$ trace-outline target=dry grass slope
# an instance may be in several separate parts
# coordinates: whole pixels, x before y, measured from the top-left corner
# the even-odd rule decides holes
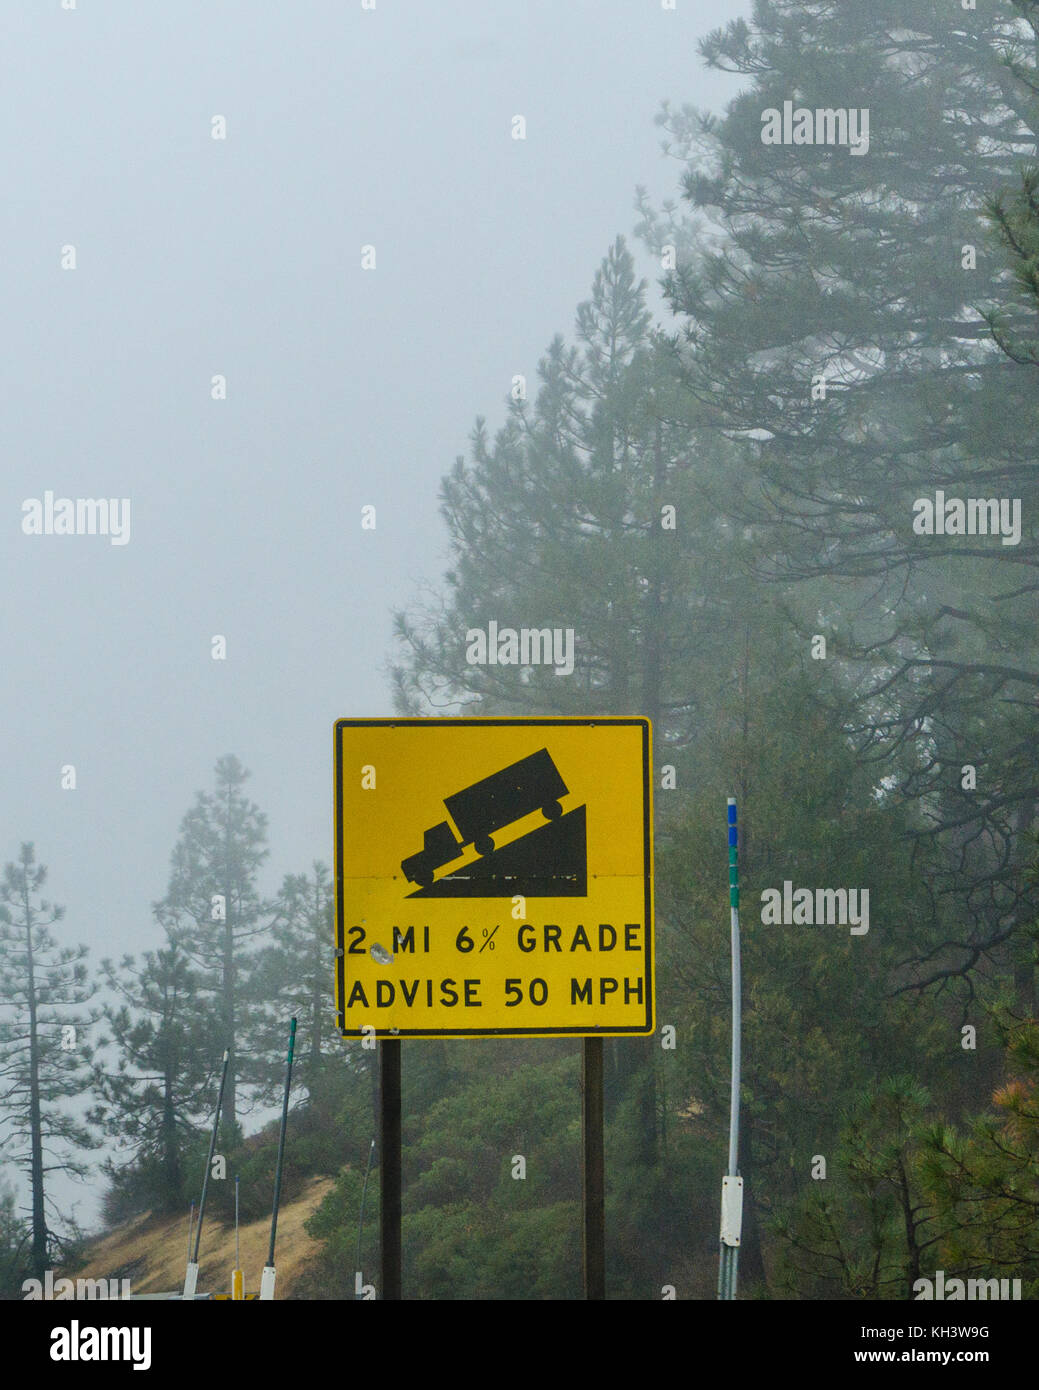
[[[73,1273],[72,1278],[129,1278],[133,1294],[179,1290],[183,1285],[187,1256],[188,1216],[164,1218],[147,1215],[123,1224],[88,1245],[86,1265]],[[276,1255],[276,1299],[292,1299],[298,1279],[321,1247],[302,1228],[335,1182],[331,1177],[310,1180],[298,1201],[282,1205],[278,1220]],[[202,1232],[198,1291],[229,1291],[234,1258],[235,1239],[233,1226],[224,1228],[207,1216]],[[240,1255],[247,1291],[258,1291],[269,1242],[270,1216],[240,1227]]]

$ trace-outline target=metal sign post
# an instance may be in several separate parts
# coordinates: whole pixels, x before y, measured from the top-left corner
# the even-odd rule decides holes
[[[380,1234],[382,1297],[386,1300],[400,1301],[402,1297],[402,1255],[401,1232],[402,1182],[401,1143],[401,1044],[399,1040],[385,1039],[379,1042],[380,1070]]]
[[[584,1296],[588,1300],[605,1300],[605,1189],[603,1074],[603,1038],[594,1037],[583,1039],[582,1058],[582,1167]]]

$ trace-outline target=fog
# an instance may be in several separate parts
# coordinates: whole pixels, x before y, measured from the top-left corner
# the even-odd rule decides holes
[[[503,8],[480,2],[276,5],[83,3],[68,11],[54,4],[5,6],[3,277],[2,529],[5,770],[0,835],[5,863],[29,840],[49,872],[46,895],[68,909],[59,939],[89,945],[91,962],[162,944],[150,905],[164,894],[179,823],[223,753],[235,753],[253,774],[246,791],[271,817],[264,889],[332,852],[332,722],[337,716],[392,714],[386,664],[391,652],[391,612],[437,582],[445,557],[436,493],[479,413],[499,424],[513,374],[531,377],[553,333],[569,331],[594,269],[618,231],[631,237],[636,183],[659,200],[676,195],[677,166],[662,155],[653,118],[662,98],[721,107],[736,83],[703,67],[693,47],[701,33],[750,6],[683,0],[674,13],[628,0],[541,0]],[[129,538],[23,533],[23,503],[52,498],[129,499]],[[98,1193],[75,1188],[77,1213],[89,1225]],[[361,506],[376,507],[377,529],[361,532]],[[655,282],[654,262],[632,241],[642,272]],[[361,246],[376,247],[377,269],[361,270]],[[514,114],[526,116],[526,140],[510,138]],[[210,398],[214,376],[226,377],[226,400]],[[213,637],[226,638],[226,660],[211,658]],[[65,1180],[53,1182],[59,1206],[70,1200]],[[222,115],[227,138],[210,138]]]

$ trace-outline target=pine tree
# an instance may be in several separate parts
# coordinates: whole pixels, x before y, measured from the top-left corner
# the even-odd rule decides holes
[[[87,980],[86,947],[61,947],[48,928],[64,918],[64,909],[39,897],[46,880],[46,867],[36,863],[33,843],[22,843],[18,863],[7,862],[0,888],[0,1004],[4,1011],[0,1031],[0,1147],[28,1180],[31,1196],[31,1241],[28,1267],[33,1278],[42,1279],[50,1261],[64,1249],[63,1233],[50,1221],[53,1204],[47,1193],[47,1174],[58,1171],[84,1178],[88,1169],[77,1153],[98,1147],[94,1134],[62,1103],[80,1097],[89,1085],[92,1050],[84,1035],[99,1017],[94,1009],[83,1010],[97,988]]]
[[[931,1058],[941,1025],[890,994],[898,965],[929,925],[930,901],[913,862],[906,811],[886,797],[870,766],[861,764],[829,706],[839,701],[840,681],[824,664],[803,663],[794,637],[765,610],[757,619],[734,692],[715,708],[684,769],[688,794],[657,857],[658,1017],[673,1024],[681,1041],[670,1069],[670,1093],[681,1100],[678,1135],[715,1158],[706,1176],[689,1166],[673,1203],[711,1224],[717,1219],[718,1182],[724,1168],[730,1094],[730,963],[725,821],[727,795],[736,794],[739,811],[743,994],[743,1073],[738,1167],[744,1180],[744,1225],[740,1257],[740,1287],[770,1284],[775,1242],[769,1237],[768,1220],[795,1204],[813,1154],[833,1155],[841,1109],[850,1108],[874,1072],[877,1059],[945,1081],[948,1062]],[[763,890],[780,889],[788,878],[795,885],[854,885],[870,892],[870,932],[853,938],[847,926],[778,924],[763,920]]]
[[[1018,364],[1039,365],[1039,327],[1035,316],[1039,306],[1039,165],[1031,164],[1022,169],[1019,184],[1013,189],[998,189],[986,203],[985,210],[1009,259],[1017,300],[1012,308],[990,309],[985,317],[1000,348]],[[1029,61],[1024,51],[1008,54],[1008,65],[1015,79],[1031,97],[1039,112],[1039,80],[1035,63]],[[1030,27],[1039,46],[1039,2],[1035,0],[1016,0],[1016,7]],[[1032,124],[1039,127],[1038,113]]]
[[[111,960],[101,961],[105,983],[123,1002],[104,1006],[104,1016],[111,1030],[110,1042],[117,1051],[110,1064],[96,1064],[95,1085],[101,1099],[90,1115],[125,1151],[121,1162],[110,1156],[104,1170],[114,1184],[108,1207],[122,1217],[144,1209],[180,1211],[184,1198],[184,1156],[209,1117],[215,1083],[215,1058],[222,1056],[214,1018],[198,1005],[201,977],[176,945],[154,952],[146,952],[139,967],[132,956],[125,956],[117,969]]]
[[[398,708],[405,713],[441,712],[451,705],[483,713],[642,714],[653,722],[655,758],[666,763],[690,738],[715,677],[698,681],[721,650],[720,667],[727,668],[728,629],[745,598],[712,582],[723,554],[731,571],[741,543],[709,504],[710,494],[728,489],[735,460],[722,442],[697,436],[684,412],[670,364],[657,353],[645,293],[623,238],[618,236],[593,278],[591,297],[577,308],[574,346],[556,336],[539,365],[540,388],[534,400],[511,399],[507,421],[492,441],[480,417],[472,435],[472,465],[459,458],[442,486],[442,509],[454,554],[441,609],[396,617],[405,656],[395,669]],[[543,666],[480,665],[467,661],[469,634],[493,620],[503,626],[571,629],[574,634],[574,671],[566,678]],[[627,1040],[607,1065],[607,1106],[613,1111],[626,1092],[636,1095],[637,1161],[644,1167],[657,1161],[657,1122],[652,1042]]]
[[[942,1213],[923,1176],[930,1094],[911,1076],[900,1075],[870,1086],[848,1115],[825,1180],[806,1183],[797,1207],[785,1213],[776,1223],[789,1248],[783,1263],[781,1282],[801,1296],[828,1298],[906,1299],[912,1297],[915,1283],[932,1264],[945,1230]]]
[[[541,385],[534,401],[512,398],[506,423],[492,441],[481,416],[472,434],[472,465],[459,458],[441,486],[442,509],[454,557],[447,575],[448,598],[438,610],[396,615],[404,655],[394,671],[400,712],[438,712],[452,705],[489,712],[642,713],[654,722],[658,749],[688,737],[697,715],[698,694],[685,675],[696,653],[711,643],[725,615],[705,608],[702,580],[733,536],[714,522],[704,495],[729,487],[727,451],[715,441],[696,438],[682,412],[673,376],[655,352],[644,291],[623,238],[618,237],[594,277],[591,297],[577,309],[575,346],[556,336],[538,367]],[[467,633],[494,619],[502,625],[573,628],[574,674],[564,679],[546,667],[469,664]]]
[[[171,857],[171,873],[167,895],[154,909],[170,938],[201,970],[200,996],[211,1003],[217,1026],[217,1058],[226,1047],[230,1054],[223,1113],[228,1139],[238,1137],[238,1086],[246,1059],[242,1039],[250,1023],[255,952],[250,949],[256,938],[268,930],[273,909],[261,898],[256,885],[256,875],[269,853],[265,845],[267,817],[241,793],[249,774],[232,754],[217,760],[214,794],[198,793],[195,806],[183,817],[179,839]]]
[[[939,1266],[961,1277],[1021,1278],[1024,1298],[1033,1298],[1039,1290],[1039,1228],[1035,1219],[1039,1204],[1039,1021],[1021,1016],[1007,990],[992,1000],[989,1010],[1002,1046],[1001,1074],[985,1109],[968,1117],[961,1128],[945,1121],[934,1124],[926,1138],[922,1161],[925,1190],[942,1213],[943,1227]],[[1039,959],[1039,926],[1033,924],[1028,934],[1033,960]]]
[[[13,1188],[5,1184],[0,1187],[0,1301],[24,1297],[21,1286],[29,1276],[29,1251],[31,1231],[28,1223],[18,1215],[16,1194]]]
[[[371,1053],[362,1053],[336,1036],[330,1004],[334,942],[334,911],[333,888],[327,864],[315,861],[310,874],[286,875],[274,906],[276,915],[271,927],[270,942],[258,956],[256,975],[257,992],[264,1002],[262,1031],[255,1040],[256,1049],[270,1056],[272,1095],[282,1084],[288,1019],[297,1017],[294,1077],[305,1087],[311,1099],[322,1090],[326,1076],[337,1076],[347,1065],[348,1056],[366,1072]]]
[[[1009,322],[1007,313],[990,310],[986,317],[1000,348],[1018,364],[1039,365],[1039,334],[1034,316],[1039,307],[1039,165],[1026,170],[1022,175],[1020,188],[1014,193],[998,193],[989,203],[987,211],[1011,260],[1014,278],[1025,312],[1014,315],[1016,322]]]
[[[704,421],[740,442],[753,464],[749,483],[733,490],[727,511],[756,532],[764,569],[786,581],[825,580],[836,626],[831,651],[857,664],[851,681],[861,697],[855,731],[862,756],[887,764],[896,794],[915,801],[931,818],[914,832],[937,866],[939,849],[949,869],[932,886],[948,910],[946,929],[921,944],[914,988],[960,978],[965,997],[980,962],[1009,968],[1014,939],[1036,910],[1034,893],[1022,897],[1022,832],[1034,822],[1039,793],[1034,755],[1039,587],[1034,581],[1039,498],[1031,441],[1039,424],[1033,375],[1001,354],[979,307],[1000,299],[1004,260],[992,247],[984,212],[992,191],[1013,181],[1039,130],[1034,102],[1036,6],[1000,0],[970,13],[924,0],[881,0],[864,7],[758,0],[752,22],[734,21],[701,43],[708,64],[745,75],[749,82],[721,119],[666,107],[660,118],[686,168],[684,198],[722,232],[721,244],[696,244],[674,209],[659,217],[644,203],[643,233],[658,252],[674,243],[683,255],[664,283],[682,329],[671,338],[686,389]],[[1020,499],[1021,541],[1005,546],[997,536],[919,535],[916,502],[946,496]],[[788,102],[812,112],[870,110],[869,152],[816,145],[762,143],[766,115]],[[937,963],[928,957],[939,940],[951,942]],[[1034,994],[1034,979],[1021,976],[1022,998]]]

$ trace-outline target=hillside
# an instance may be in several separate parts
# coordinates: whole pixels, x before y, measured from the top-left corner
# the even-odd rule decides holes
[[[183,1286],[187,1257],[188,1217],[158,1217],[148,1214],[122,1224],[87,1244],[85,1263],[72,1278],[130,1278],[132,1295],[178,1290]],[[321,1177],[310,1180],[298,1201],[282,1204],[278,1219],[276,1257],[278,1299],[292,1299],[297,1282],[320,1246],[307,1235],[303,1226],[333,1185],[333,1178]],[[198,1291],[229,1291],[235,1248],[234,1226],[226,1227],[207,1216],[202,1232]],[[270,1215],[240,1227],[240,1255],[247,1291],[257,1291],[269,1244]]]

